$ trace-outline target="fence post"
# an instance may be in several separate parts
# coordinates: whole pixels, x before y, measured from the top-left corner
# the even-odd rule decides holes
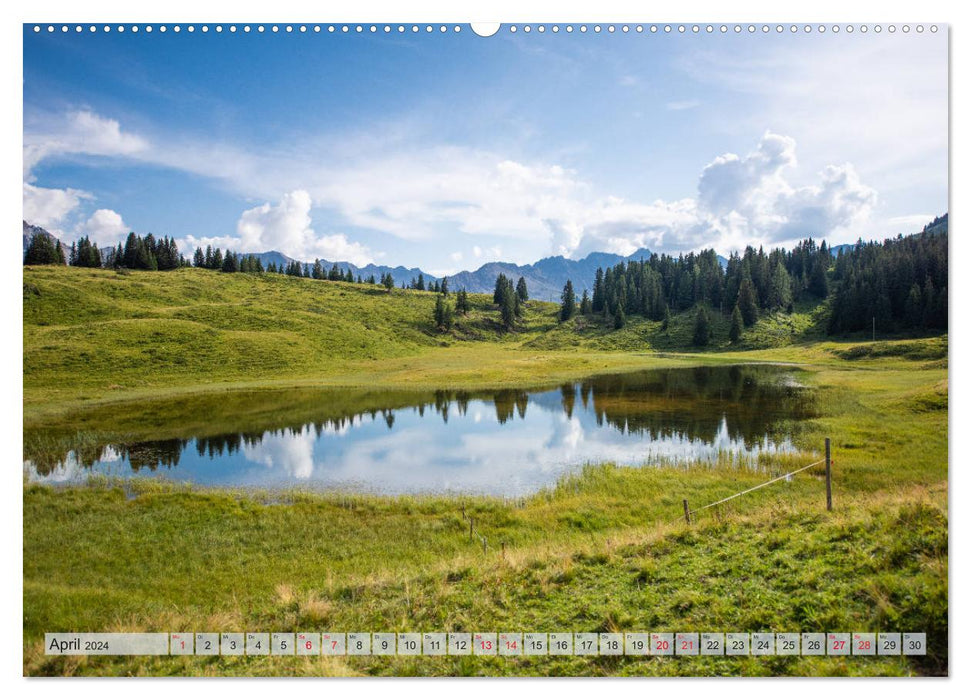
[[[687,499],[683,499],[683,506],[686,523],[690,525],[691,521],[689,508]]]
[[[825,464],[826,486],[826,493],[827,511],[832,511],[832,497],[831,474],[831,444],[830,439],[828,436],[825,440]]]
[[[473,540],[473,528],[474,520],[471,516],[469,519],[469,534],[470,540]]]

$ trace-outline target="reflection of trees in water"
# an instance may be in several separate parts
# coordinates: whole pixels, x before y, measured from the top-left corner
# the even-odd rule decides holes
[[[609,425],[625,434],[647,435],[653,440],[678,438],[714,443],[725,425],[730,439],[742,440],[748,449],[760,443],[780,419],[804,419],[813,416],[811,393],[780,380],[789,373],[773,367],[731,366],[656,370],[596,377],[559,386],[561,409],[571,419],[580,403],[583,410],[592,413],[598,426]],[[190,439],[176,439],[120,444],[79,444],[67,451],[31,450],[25,445],[25,456],[32,461],[39,475],[46,475],[68,461],[72,452],[79,465],[88,469],[99,463],[109,447],[129,462],[133,471],[176,467]],[[291,425],[258,432],[240,432],[194,437],[198,456],[213,458],[237,454],[243,447],[258,446],[266,435],[296,435],[312,428],[319,439],[324,433],[341,434],[368,415],[375,422],[380,415],[390,431],[395,426],[395,409],[369,408],[331,419]],[[471,399],[492,400],[498,424],[525,417],[531,394],[521,389],[504,389],[492,392],[436,391],[425,401],[415,401],[409,406],[423,418],[427,409],[434,410],[446,424],[452,415],[466,416]]]
[[[727,367],[699,367],[688,370],[673,370],[601,377],[581,384],[581,395],[591,394],[598,425],[609,424],[626,433],[649,435],[650,439],[682,438],[713,443],[721,433],[723,424],[729,438],[742,441],[748,449],[758,445],[781,419],[804,419],[814,415],[811,393],[806,390],[781,381],[782,374],[776,368],[731,366]]]
[[[58,468],[71,463],[72,458],[79,468],[90,469],[105,459],[106,454],[114,453],[112,457],[116,456],[127,460],[133,473],[144,470],[155,471],[160,468],[170,469],[178,466],[182,455],[189,441],[185,439],[170,439],[161,441],[146,441],[130,443],[123,445],[90,443],[78,446],[65,452],[42,452],[35,455],[28,455],[37,473],[42,476],[50,475]]]
[[[567,418],[572,419],[574,407],[576,399],[576,385],[571,383],[561,386],[562,406],[567,416]]]
[[[188,440],[175,439],[160,441],[149,441],[117,446],[113,447],[123,458],[127,459],[132,470],[137,472],[143,469],[154,471],[160,467],[171,468],[177,467]]]
[[[528,402],[528,395],[526,391],[511,389],[496,391],[492,397],[496,413],[498,423],[504,424],[511,419],[518,413],[520,419],[524,419]]]

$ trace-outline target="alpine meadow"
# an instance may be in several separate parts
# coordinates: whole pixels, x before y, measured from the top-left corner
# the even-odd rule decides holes
[[[648,25],[502,25],[491,34],[467,25],[210,25],[50,28],[24,24],[23,390],[23,675],[28,676],[949,676],[949,275],[947,31],[832,31],[652,30]],[[161,640],[167,652],[80,652],[58,638],[134,640]]]

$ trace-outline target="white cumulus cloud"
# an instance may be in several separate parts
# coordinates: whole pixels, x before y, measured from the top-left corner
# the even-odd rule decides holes
[[[57,235],[61,233],[60,227],[67,217],[77,209],[83,199],[90,199],[91,195],[81,190],[69,188],[64,189],[42,188],[24,181],[23,186],[23,219],[32,224],[40,226]]]
[[[75,110],[48,121],[35,129],[25,129],[24,137],[23,160],[25,179],[30,179],[30,171],[43,159],[74,154],[103,156],[132,156],[147,149],[149,144],[144,137],[123,131],[117,120],[103,117],[89,110]]]
[[[130,230],[123,220],[120,214],[110,209],[97,209],[83,226],[84,233],[88,235],[91,240],[101,247],[109,245],[114,245],[123,241]]]
[[[349,262],[360,267],[373,262],[375,257],[365,245],[349,240],[343,232],[319,236],[312,228],[311,210],[313,206],[312,198],[306,190],[295,190],[284,195],[277,204],[266,203],[244,211],[238,220],[235,236],[200,237],[189,235],[180,240],[180,248],[184,254],[189,254],[197,247],[204,248],[208,245],[244,253],[256,253],[274,250],[299,260],[308,261],[320,258],[332,261]]]
[[[766,131],[754,151],[743,156],[730,153],[717,156],[704,168],[699,178],[697,196],[673,202],[657,201],[645,204],[607,197],[573,210],[573,216],[557,216],[545,220],[554,252],[577,258],[597,250],[628,255],[643,247],[656,251],[678,251],[710,246],[724,252],[749,245],[790,243],[806,236],[826,236],[858,225],[868,218],[878,198],[875,190],[862,183],[852,164],[832,165],[823,169],[813,184],[794,186],[788,178],[797,165],[795,142],[792,138]]]
[[[277,250],[292,257],[303,260],[321,258],[350,262],[361,267],[374,260],[367,247],[351,241],[343,234],[317,235],[311,227],[312,222],[310,212],[314,202],[306,190],[296,190],[283,196],[277,205],[266,204],[244,211],[237,224],[237,233],[240,249],[249,252],[261,252],[267,250]]]

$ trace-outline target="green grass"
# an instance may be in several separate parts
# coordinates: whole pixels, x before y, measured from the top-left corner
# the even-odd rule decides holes
[[[454,330],[442,334],[433,327],[434,293],[394,290],[389,293],[377,287],[272,275],[229,275],[191,268],[165,272],[118,273],[114,271],[47,266],[24,269],[24,408],[27,421],[96,404],[227,389],[329,385],[490,388],[533,381],[569,379],[600,371],[620,371],[646,366],[697,363],[698,348],[691,347],[693,313],[675,314],[667,331],[659,323],[637,318],[617,332],[597,319],[580,317],[560,324],[557,304],[530,301],[514,332],[503,332],[490,295],[470,295],[472,310],[468,316],[458,316]],[[789,347],[795,342],[817,341],[812,309],[799,309],[792,315],[767,315],[746,332],[739,346],[728,345],[728,318],[714,313],[715,341],[705,350],[716,355],[739,351]],[[691,353],[690,358],[658,358],[657,351]]]
[[[919,490],[865,499],[840,492],[834,515],[822,509],[820,480],[812,476],[699,520],[693,527],[670,523],[679,494],[706,499],[752,482],[751,476],[702,475],[687,490],[682,472],[603,468],[519,505],[483,500],[464,504],[492,545],[486,553],[470,540],[457,502],[437,499],[383,499],[292,494],[283,504],[247,494],[156,487],[131,495],[120,488],[28,489],[25,495],[25,672],[31,674],[485,674],[667,675],[672,674],[917,674],[947,672],[947,522],[943,491]],[[897,659],[593,660],[352,660],[198,659],[55,658],[42,655],[44,630],[230,631],[257,630],[494,631],[499,629],[541,631],[833,631],[927,631],[931,655],[926,658]],[[653,493],[656,498],[624,507],[635,493]]]
[[[795,437],[802,454],[761,460],[756,470],[713,466],[640,468],[600,464],[527,499],[404,497],[211,490],[140,480],[65,488],[24,485],[24,673],[32,675],[356,675],[548,675],[865,675],[946,674],[947,660],[947,338],[883,340],[822,339],[811,310],[759,320],[736,348],[721,341],[704,354],[683,345],[691,315],[675,316],[668,331],[641,320],[616,333],[582,319],[559,325],[553,304],[531,303],[518,332],[501,333],[489,297],[473,296],[474,312],[444,337],[430,327],[433,295],[371,290],[354,285],[188,270],[158,274],[40,268],[24,270],[24,361],[25,433],[50,441],[55,451],[66,427],[88,437],[169,425],[190,401],[207,420],[231,414],[235,425],[267,419],[240,389],[275,389],[292,398],[285,420],[300,420],[319,408],[300,387],[343,386],[414,390],[519,386],[625,369],[724,362],[790,362],[803,366],[817,394],[819,416],[803,424]],[[324,629],[385,631],[618,630],[927,631],[931,653],[926,658],[610,659],[320,659],[46,658],[41,647],[44,631],[311,631]],[[818,469],[702,513],[689,529],[679,522],[682,497],[697,508],[818,458],[825,436],[833,440],[836,507],[827,514]],[[490,548],[469,540],[463,505]],[[159,399],[149,408],[133,399]]]

